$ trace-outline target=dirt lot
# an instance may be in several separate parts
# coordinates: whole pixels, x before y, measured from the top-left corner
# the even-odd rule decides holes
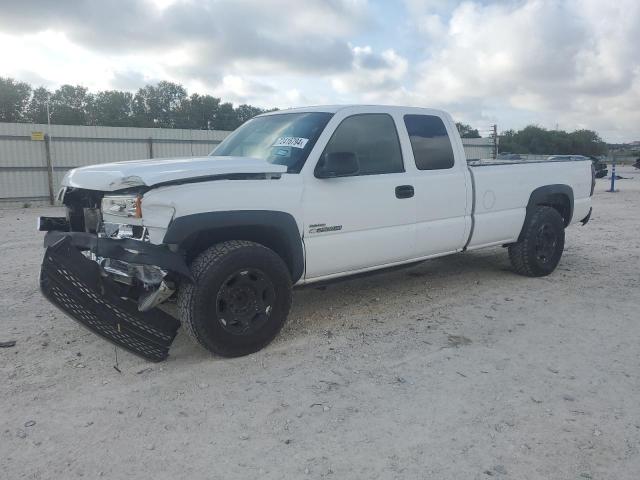
[[[152,364],[119,350],[119,372],[114,369],[114,347],[85,330],[43,300],[37,286],[42,234],[33,231],[37,215],[56,213],[50,209],[0,210],[0,341],[17,340],[16,347],[0,349],[0,478],[141,478],[176,479],[284,478],[583,479],[637,479],[640,471],[640,296],[640,173],[627,168],[618,173],[637,178],[619,181],[620,194],[606,193],[607,181],[598,180],[592,222],[585,228],[574,226],[567,231],[567,249],[558,270],[550,277],[535,280],[511,273],[505,250],[497,248],[430,261],[413,268],[345,282],[327,288],[296,291],[290,321],[276,342],[258,354],[234,360],[214,358],[179,334],[168,362]]]

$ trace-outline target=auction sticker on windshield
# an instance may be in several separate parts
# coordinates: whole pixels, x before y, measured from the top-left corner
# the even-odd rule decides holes
[[[305,138],[284,136],[285,137],[279,137],[274,143],[271,147],[291,147],[303,149],[307,143],[309,139]]]

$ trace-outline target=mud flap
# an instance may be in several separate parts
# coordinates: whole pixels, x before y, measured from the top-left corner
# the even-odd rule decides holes
[[[139,312],[135,303],[122,299],[109,289],[102,278],[98,264],[88,259],[77,249],[73,247],[69,238],[64,238],[47,248],[42,265],[40,279],[41,291],[48,300],[76,321],[107,340],[131,352],[154,362],[162,361],[167,358],[169,349],[175,337],[180,324],[178,320],[157,308],[146,312]]]

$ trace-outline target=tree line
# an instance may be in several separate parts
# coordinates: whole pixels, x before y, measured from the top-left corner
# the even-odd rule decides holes
[[[607,153],[609,147],[600,137],[597,132],[584,129],[568,132],[561,130],[550,130],[534,125],[530,125],[520,130],[508,130],[499,135],[498,149],[500,153],[534,154],[578,155],[597,156]],[[457,122],[456,125],[462,138],[480,138],[479,131],[466,124]]]
[[[561,130],[548,130],[542,127],[534,125],[530,125],[520,130],[508,130],[499,135],[499,152],[524,154],[589,155],[595,156],[606,154],[609,147],[600,137],[597,132],[584,129],[568,132]],[[466,124],[455,123],[462,138],[480,138],[479,131]]]
[[[107,90],[91,93],[83,86],[63,85],[53,92],[43,87],[33,88],[29,84],[0,76],[0,122],[47,123],[47,105],[48,103],[51,123],[56,124],[201,129],[233,130],[252,117],[268,110],[245,104],[237,106],[210,95],[189,94],[182,85],[166,81],[142,87],[135,93],[117,90]],[[499,136],[499,152],[542,154],[570,154],[599,155],[607,152],[607,146],[595,131],[587,130],[578,130],[571,132],[547,129],[531,125],[517,131],[508,129]],[[480,138],[479,131],[466,124],[456,123],[462,138]]]
[[[606,154],[608,150],[607,144],[601,139],[597,132],[584,129],[567,132],[563,130],[549,130],[535,125],[531,125],[517,131],[508,129],[499,136],[499,151],[504,152],[528,154],[558,154],[591,155],[595,156]]]
[[[0,77],[0,122],[47,123],[47,105],[48,103],[51,124],[171,128],[233,130],[252,117],[268,110],[245,104],[234,107],[232,103],[222,102],[220,98],[209,95],[189,94],[182,85],[166,81],[142,87],[135,93],[117,90],[106,90],[92,93],[84,86],[63,85],[53,91],[42,87],[34,88],[27,83],[8,78]]]

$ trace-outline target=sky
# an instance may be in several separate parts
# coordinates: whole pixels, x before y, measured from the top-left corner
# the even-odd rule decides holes
[[[535,124],[551,129],[594,129],[608,142],[640,141],[640,0],[466,0],[173,0],[0,0],[0,75],[51,88],[67,83],[84,85],[93,91],[107,89],[136,90],[145,84],[168,80],[183,84],[189,92],[208,93],[230,102],[282,108],[321,104],[368,103],[420,106],[447,109],[456,119],[485,131],[496,122],[500,131]]]

